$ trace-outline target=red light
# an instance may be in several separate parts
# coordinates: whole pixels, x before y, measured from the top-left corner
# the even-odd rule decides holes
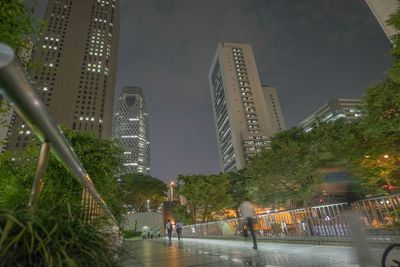
[[[394,186],[392,185],[384,185],[383,188],[388,191],[392,191],[394,188]]]

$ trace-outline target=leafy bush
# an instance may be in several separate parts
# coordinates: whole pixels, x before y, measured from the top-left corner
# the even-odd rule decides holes
[[[140,237],[142,233],[143,232],[131,230],[125,230],[123,233],[123,237],[126,238]]]
[[[82,188],[52,155],[49,159],[47,170],[37,209],[34,214],[29,214],[26,209],[34,176],[39,148],[33,144],[24,151],[15,154],[5,153],[0,155],[0,266],[113,266],[117,264],[111,260],[116,253],[120,240],[115,240],[115,234],[110,230],[110,226],[104,218],[89,223],[84,220],[82,206]],[[93,135],[76,133],[65,131],[66,135],[91,177],[99,192],[110,208],[115,217],[119,220],[124,212],[121,190],[117,180],[122,163],[120,149],[114,142],[107,140],[99,140]]]
[[[65,214],[63,219],[48,212],[41,210],[31,216],[27,210],[12,211],[0,210],[0,249],[1,267],[6,266],[115,266],[108,244],[109,236],[105,233],[98,230],[104,222],[97,222],[87,223],[78,218],[75,218],[71,212]]]

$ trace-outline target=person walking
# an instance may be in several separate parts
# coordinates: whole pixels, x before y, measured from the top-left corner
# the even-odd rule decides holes
[[[253,227],[253,217],[255,216],[254,207],[249,201],[245,200],[241,203],[241,204],[239,208],[241,217],[245,219],[245,222],[247,226],[247,230],[250,231],[253,241],[253,249],[258,249],[256,238]]]
[[[182,237],[182,224],[179,219],[178,221],[177,219],[176,227],[175,225],[177,234],[178,237],[178,239],[179,241]]]
[[[171,241],[172,235],[172,231],[173,227],[170,219],[169,218],[165,226],[165,228],[166,228],[169,241],[170,243]]]

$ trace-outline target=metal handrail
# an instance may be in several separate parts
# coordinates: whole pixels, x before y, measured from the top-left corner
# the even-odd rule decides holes
[[[14,107],[16,111],[23,119],[42,143],[48,142],[51,143],[51,152],[59,161],[71,174],[78,183],[89,191],[93,197],[116,224],[116,220],[108,207],[97,191],[86,170],[68,142],[61,129],[50,114],[41,98],[32,87],[25,75],[16,58],[14,50],[4,43],[0,43],[0,92]]]
[[[298,209],[284,210],[263,214],[254,215],[254,226],[259,239],[289,240],[293,240],[319,243],[321,240],[329,242],[333,241],[348,242],[352,240],[355,225],[364,230],[366,235],[367,240],[386,243],[398,242],[399,232],[400,212],[398,212],[400,205],[400,194],[393,194],[393,195],[369,198],[356,201],[350,207],[348,203],[334,203],[326,205],[315,206]],[[239,233],[241,230],[241,223],[246,219],[242,218],[229,219],[188,225],[182,227],[183,235],[188,237],[215,238],[243,238]],[[277,229],[273,228],[278,225]]]

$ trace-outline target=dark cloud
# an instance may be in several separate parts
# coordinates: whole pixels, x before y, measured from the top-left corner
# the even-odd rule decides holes
[[[121,23],[118,71],[116,88],[118,92],[125,85],[137,85],[143,88],[148,105],[152,142],[152,174],[167,181],[180,173],[208,173],[219,172],[219,163],[208,81],[208,72],[218,41],[242,42],[252,44],[262,83],[276,86],[287,125],[294,126],[329,99],[341,97],[347,98],[360,97],[368,86],[382,79],[391,62],[388,50],[389,42],[367,6],[364,0],[256,0],[249,1],[237,0],[203,0],[199,1],[177,0],[121,0]]]

